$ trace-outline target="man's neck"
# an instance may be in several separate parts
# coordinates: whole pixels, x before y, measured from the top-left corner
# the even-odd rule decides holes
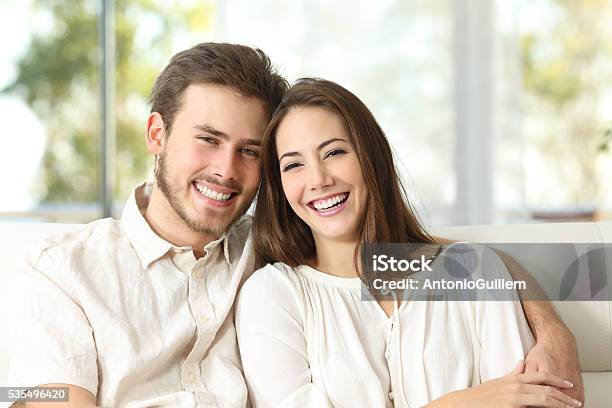
[[[191,247],[197,259],[203,256],[203,248],[210,242],[218,238],[218,236],[194,231],[190,228],[174,210],[165,196],[154,183],[151,193],[149,203],[144,213],[145,219],[153,231],[163,239],[176,246],[187,247]]]

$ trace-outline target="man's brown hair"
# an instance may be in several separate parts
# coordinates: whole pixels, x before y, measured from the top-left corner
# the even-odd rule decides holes
[[[156,80],[151,95],[151,112],[157,112],[161,114],[166,130],[170,134],[176,113],[181,109],[183,93],[190,84],[203,84],[208,83],[227,86],[233,89],[243,96],[257,98],[263,101],[270,116],[281,101],[284,93],[288,87],[287,81],[274,69],[269,58],[262,50],[242,45],[222,43],[202,43],[174,55],[168,64],[159,75]]]
[[[383,131],[366,105],[350,91],[333,82],[319,79],[302,78],[288,90],[269,123],[262,140],[263,152],[263,169],[259,193],[257,198],[254,222],[254,244],[260,262],[283,262],[291,266],[303,265],[317,253],[310,227],[296,215],[290,206],[283,192],[276,141],[276,132],[280,123],[291,109],[302,107],[319,107],[338,115],[345,125],[351,142],[359,160],[368,194],[364,219],[361,219],[359,244],[388,243],[435,243],[434,239],[424,229],[409,202],[394,163],[391,147]],[[358,244],[355,254],[355,263],[357,267]]]

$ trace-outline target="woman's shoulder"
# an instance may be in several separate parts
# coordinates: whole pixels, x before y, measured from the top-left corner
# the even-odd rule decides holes
[[[255,271],[245,282],[241,290],[241,294],[253,291],[257,293],[260,297],[262,293],[277,292],[280,290],[287,290],[296,286],[296,273],[295,268],[281,262],[277,262],[273,264],[269,263]]]
[[[236,301],[236,320],[241,326],[248,325],[272,319],[280,319],[279,314],[286,317],[288,315],[298,318],[301,314],[302,304],[300,300],[303,296],[296,281],[294,268],[283,263],[268,264],[254,272],[245,282],[239,292]]]

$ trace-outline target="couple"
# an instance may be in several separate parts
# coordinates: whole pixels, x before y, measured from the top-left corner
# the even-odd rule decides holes
[[[359,242],[437,242],[420,225],[405,200],[385,136],[366,107],[352,93],[329,81],[305,79],[288,89],[286,81],[275,72],[264,52],[240,45],[204,43],[175,55],[155,82],[145,141],[155,160],[155,181],[136,186],[119,220],[99,219],[78,231],[43,241],[30,251],[15,280],[18,326],[12,331],[11,384],[22,386],[58,385],[70,387],[70,403],[56,406],[91,407],[215,406],[224,407],[267,406],[470,406],[530,406],[553,407],[580,406],[569,395],[582,400],[582,387],[573,337],[545,302],[532,302],[516,303],[490,302],[479,304],[383,300],[370,302],[359,299],[361,282],[354,261]],[[244,214],[258,192],[253,232],[249,215]],[[269,264],[252,275],[256,255]],[[488,255],[501,271],[506,269],[496,256]],[[527,320],[537,341],[534,346]]]

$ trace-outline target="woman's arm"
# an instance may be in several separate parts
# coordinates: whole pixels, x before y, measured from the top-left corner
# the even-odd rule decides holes
[[[525,363],[521,360],[512,372],[504,376],[464,390],[449,393],[422,408],[508,408],[539,407],[561,408],[574,407],[580,407],[581,403],[560,391],[560,389],[566,390],[572,388],[572,384],[557,376],[547,373],[524,373]]]
[[[238,297],[236,312],[236,324],[237,334],[244,373],[253,407],[299,406],[304,407],[332,407],[324,392],[313,383],[307,353],[307,340],[305,336],[303,320],[298,303],[302,296],[283,272],[269,265],[254,273],[245,283]]]

